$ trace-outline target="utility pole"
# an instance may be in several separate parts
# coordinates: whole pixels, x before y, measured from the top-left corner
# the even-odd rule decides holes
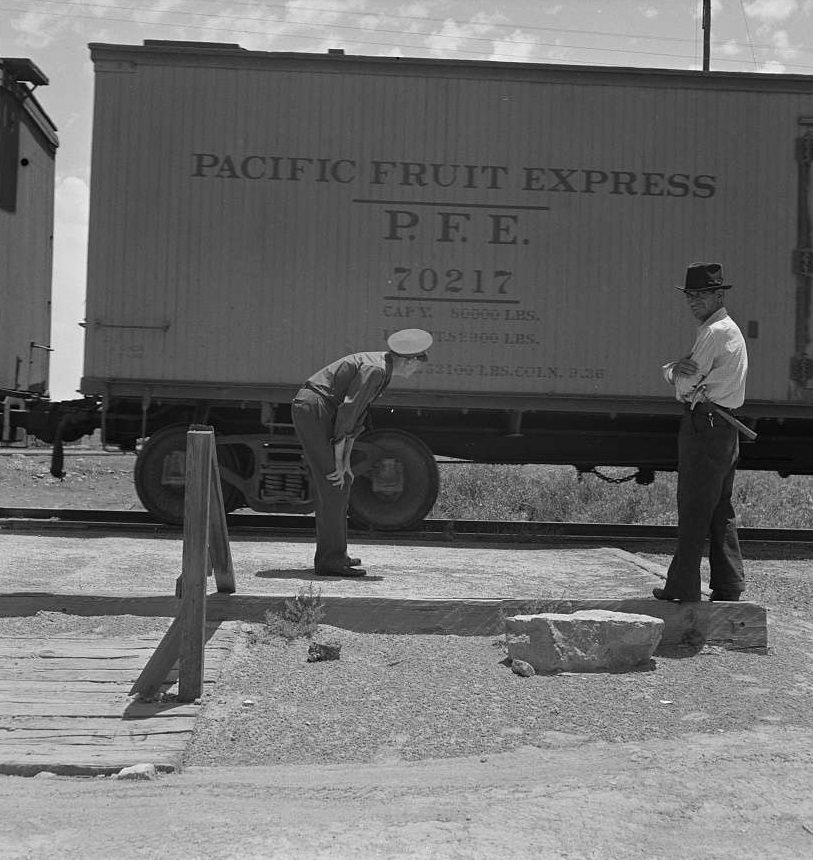
[[[710,46],[711,24],[711,0],[703,0],[702,20],[703,38],[703,71],[709,71],[710,65]]]

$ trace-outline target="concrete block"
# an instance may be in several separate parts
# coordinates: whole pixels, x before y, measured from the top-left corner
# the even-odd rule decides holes
[[[621,672],[648,665],[663,635],[664,620],[650,616],[603,610],[585,610],[567,614],[545,613],[533,615],[517,615],[506,618],[505,627],[509,658],[530,663],[537,673],[548,674],[564,671],[573,672]]]

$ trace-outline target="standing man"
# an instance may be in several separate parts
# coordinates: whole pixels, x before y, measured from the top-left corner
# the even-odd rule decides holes
[[[310,470],[315,504],[317,542],[314,564],[316,575],[355,577],[366,576],[366,571],[360,567],[360,559],[347,557],[347,508],[353,476],[350,466],[351,451],[355,440],[364,431],[364,421],[369,405],[382,394],[393,377],[408,378],[427,357],[426,353],[433,341],[431,334],[420,329],[407,329],[393,333],[387,340],[387,352],[360,352],[340,358],[311,376],[292,402],[292,419]]]
[[[663,366],[665,379],[675,386],[676,398],[685,405],[678,438],[679,458],[677,499],[678,503],[678,545],[669,567],[665,587],[652,590],[657,599],[692,603],[701,599],[700,565],[706,536],[710,538],[711,600],[737,601],[744,588],[744,573],[731,497],[739,450],[738,430],[723,417],[743,404],[748,365],[746,346],[741,331],[724,308],[724,292],[732,286],[725,284],[721,266],[715,263],[693,263],[688,267],[683,291],[692,314],[698,322],[698,332],[692,351],[686,356]]]

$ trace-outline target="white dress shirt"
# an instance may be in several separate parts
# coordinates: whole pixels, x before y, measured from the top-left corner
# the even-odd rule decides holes
[[[673,373],[674,361],[663,366],[664,378],[675,386],[676,399],[680,401],[693,403],[706,399],[726,408],[735,409],[743,404],[745,396],[745,386],[748,367],[746,344],[739,328],[723,306],[699,326],[697,336],[690,357],[699,366],[697,371],[692,377]]]

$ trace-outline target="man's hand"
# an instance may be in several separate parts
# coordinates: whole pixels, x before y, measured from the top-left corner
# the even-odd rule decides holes
[[[334,471],[326,475],[326,480],[330,483],[338,488],[343,488],[346,479],[351,484],[354,478],[350,465],[350,456],[354,439],[351,437],[347,437],[334,445]]]
[[[345,474],[344,470],[338,469],[326,475],[326,480],[330,483],[338,488],[342,488],[344,486],[345,478]]]
[[[691,353],[675,362],[672,367],[672,373],[683,376],[694,376],[698,371],[698,365],[691,359]]]

